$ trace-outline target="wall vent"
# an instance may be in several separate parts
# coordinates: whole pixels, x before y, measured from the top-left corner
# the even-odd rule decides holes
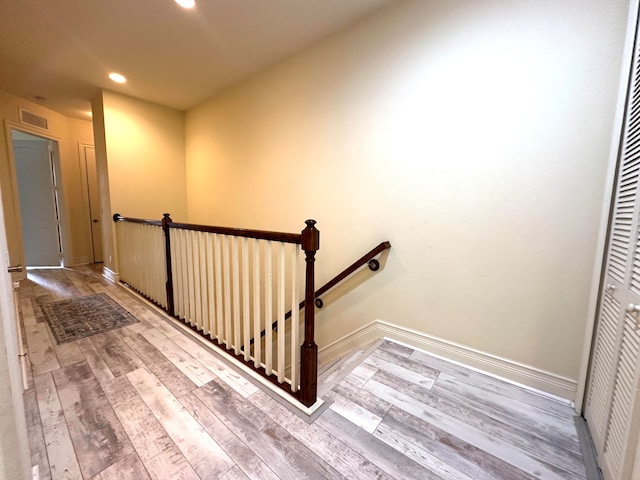
[[[23,124],[37,127],[43,129],[48,130],[48,120],[47,118],[28,111],[20,108],[20,122]]]

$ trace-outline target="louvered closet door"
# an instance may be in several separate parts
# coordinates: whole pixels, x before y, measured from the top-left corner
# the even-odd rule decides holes
[[[638,394],[640,363],[640,238],[639,234],[640,200],[640,83],[638,47],[636,43],[632,68],[632,74],[621,149],[606,268],[606,277],[601,294],[600,310],[592,353],[590,374],[586,398],[585,413],[596,447],[599,463],[606,480],[631,480],[631,472],[638,439],[638,430],[640,419],[640,398]]]

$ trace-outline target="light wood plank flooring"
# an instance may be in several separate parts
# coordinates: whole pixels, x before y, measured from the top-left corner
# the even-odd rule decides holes
[[[320,391],[331,404],[311,425],[227,365],[219,356],[173,327],[167,319],[120,287],[103,279],[97,266],[59,270],[32,270],[20,290],[24,336],[30,359],[29,388],[24,394],[32,461],[41,479],[208,479],[454,479],[459,480],[582,479],[586,476],[571,407],[386,340],[321,369]],[[39,305],[43,302],[105,292],[140,319],[140,323],[62,345],[55,345]]]

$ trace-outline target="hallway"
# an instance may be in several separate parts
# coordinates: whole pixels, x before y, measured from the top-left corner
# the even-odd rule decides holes
[[[29,389],[24,393],[32,461],[41,479],[227,479],[373,478],[486,480],[493,479],[582,479],[586,476],[572,410],[566,405],[389,341],[381,341],[366,352],[356,352],[352,358],[322,368],[319,388],[329,406],[311,425],[228,365],[218,354],[201,345],[157,311],[101,276],[99,266],[84,266],[71,269],[31,270],[19,288],[24,332],[30,360]],[[43,303],[82,296],[104,292],[137,317],[139,323],[57,346],[40,307]]]

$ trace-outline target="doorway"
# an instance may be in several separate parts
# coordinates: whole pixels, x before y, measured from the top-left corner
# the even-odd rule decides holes
[[[59,159],[58,141],[17,130],[11,129],[19,202],[26,267],[60,267],[63,263],[62,232],[60,214]]]
[[[83,164],[86,177],[87,191],[87,196],[89,208],[89,216],[91,228],[91,238],[93,258],[93,263],[99,263],[103,262],[101,231],[101,225],[102,211],[101,207],[99,185],[97,171],[95,149],[94,145],[80,144],[81,160]]]

